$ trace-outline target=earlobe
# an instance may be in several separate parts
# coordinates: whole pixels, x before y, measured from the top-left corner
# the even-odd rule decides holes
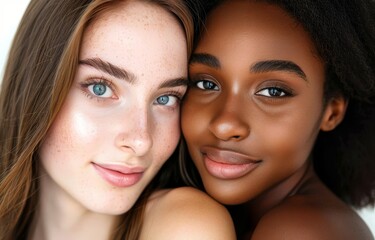
[[[331,98],[328,102],[323,115],[321,124],[320,129],[323,131],[329,131],[333,130],[336,126],[340,124],[343,119],[345,115],[348,103],[348,100],[346,99],[342,96],[337,96],[332,98]]]

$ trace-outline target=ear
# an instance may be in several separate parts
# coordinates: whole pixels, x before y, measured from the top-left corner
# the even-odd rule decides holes
[[[336,126],[340,124],[343,119],[345,115],[348,103],[348,100],[343,97],[344,96],[339,95],[334,97],[329,100],[324,111],[324,112],[321,123],[320,129],[323,131],[329,131],[333,130]]]

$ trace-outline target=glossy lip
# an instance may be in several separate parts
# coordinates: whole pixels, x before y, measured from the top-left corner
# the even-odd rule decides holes
[[[129,187],[137,183],[141,178],[145,169],[141,167],[129,167],[118,165],[112,164],[108,164],[92,163],[94,168],[102,178],[108,182],[112,185],[118,187]]]
[[[241,153],[236,152],[228,150],[226,150],[210,147],[202,147],[201,151],[203,155],[203,161],[207,171],[213,176],[217,178],[225,180],[236,179],[244,176],[256,168],[263,161],[257,160]]]

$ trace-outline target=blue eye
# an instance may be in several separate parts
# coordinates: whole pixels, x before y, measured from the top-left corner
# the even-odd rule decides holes
[[[101,84],[96,84],[94,85],[93,86],[93,93],[96,95],[100,96],[104,94],[105,94],[106,90],[107,87],[105,85]]]
[[[162,105],[166,105],[169,101],[169,96],[162,96],[158,98],[157,97],[157,102]]]
[[[210,81],[204,80],[200,80],[202,81],[197,81],[196,84],[197,87],[204,90],[219,90],[218,86],[214,83]]]
[[[113,96],[113,93],[111,89],[104,83],[93,83],[87,86],[88,89],[94,96],[102,98],[109,98]]]
[[[178,97],[171,95],[165,95],[161,96],[156,99],[156,103],[160,105],[169,106],[173,106],[177,104],[179,99],[178,98]]]

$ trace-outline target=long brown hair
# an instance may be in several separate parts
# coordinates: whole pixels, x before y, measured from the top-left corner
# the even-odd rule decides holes
[[[29,5],[22,19],[12,44],[2,83],[0,97],[0,239],[26,239],[38,201],[38,180],[39,172],[38,148],[60,109],[72,84],[78,63],[82,37],[86,28],[98,15],[111,9],[124,1],[116,0],[66,0],[62,1],[40,0],[32,0]],[[189,54],[192,48],[194,27],[189,9],[183,1],[169,0],[141,0],[161,7],[174,15],[184,29],[186,35]],[[148,190],[134,206],[137,211],[130,211],[124,215],[124,222],[128,223],[113,234],[113,239],[137,239],[142,225],[142,218],[147,198],[153,190]]]

